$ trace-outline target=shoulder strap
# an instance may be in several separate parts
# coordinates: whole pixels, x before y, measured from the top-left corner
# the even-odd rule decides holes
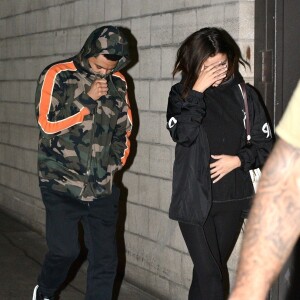
[[[246,127],[247,139],[247,143],[250,143],[251,138],[250,129],[250,122],[249,115],[248,102],[246,90],[246,84],[243,82],[239,84],[244,101],[245,112],[246,116]]]

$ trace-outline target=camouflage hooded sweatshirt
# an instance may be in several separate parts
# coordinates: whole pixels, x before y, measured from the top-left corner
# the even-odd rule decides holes
[[[128,62],[128,43],[117,27],[105,26],[95,30],[88,38],[79,54],[69,59],[52,64],[45,69],[39,77],[36,95],[36,114],[40,131],[38,158],[39,180],[41,188],[46,188],[56,191],[66,193],[80,200],[89,201],[111,193],[113,174],[124,165],[129,153],[129,136],[132,124],[131,113],[127,95],[127,88],[124,76],[119,72]],[[87,58],[100,54],[113,54],[121,57],[113,71],[105,76],[108,84],[108,94],[95,101],[87,95],[93,81],[98,78],[89,65]]]

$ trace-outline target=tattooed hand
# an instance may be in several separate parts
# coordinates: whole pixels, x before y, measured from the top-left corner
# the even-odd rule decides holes
[[[229,300],[264,300],[273,281],[291,252],[294,245],[299,237],[300,229],[300,149],[294,147],[279,139],[263,170],[262,175],[246,229],[238,271],[236,285]]]

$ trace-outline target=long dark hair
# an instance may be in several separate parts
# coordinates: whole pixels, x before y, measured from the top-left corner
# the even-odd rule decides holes
[[[207,27],[195,32],[184,40],[177,52],[177,57],[174,68],[172,73],[174,78],[176,73],[181,72],[182,74],[183,90],[182,97],[186,98],[189,89],[191,89],[195,83],[199,75],[199,73],[204,62],[210,57],[214,56],[219,53],[226,54],[228,59],[228,69],[226,78],[231,77],[234,73],[238,71],[239,63],[246,67],[246,65],[250,67],[249,63],[243,59],[240,49],[228,32],[221,28],[211,27]]]

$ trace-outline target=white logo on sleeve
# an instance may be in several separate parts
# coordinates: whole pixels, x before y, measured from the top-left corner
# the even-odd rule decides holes
[[[268,136],[265,138],[269,138],[272,134],[271,133],[271,129],[268,123],[265,123],[262,127],[263,134],[264,133]]]
[[[174,117],[173,117],[169,119],[168,123],[168,127],[171,128],[177,123],[177,119]]]

